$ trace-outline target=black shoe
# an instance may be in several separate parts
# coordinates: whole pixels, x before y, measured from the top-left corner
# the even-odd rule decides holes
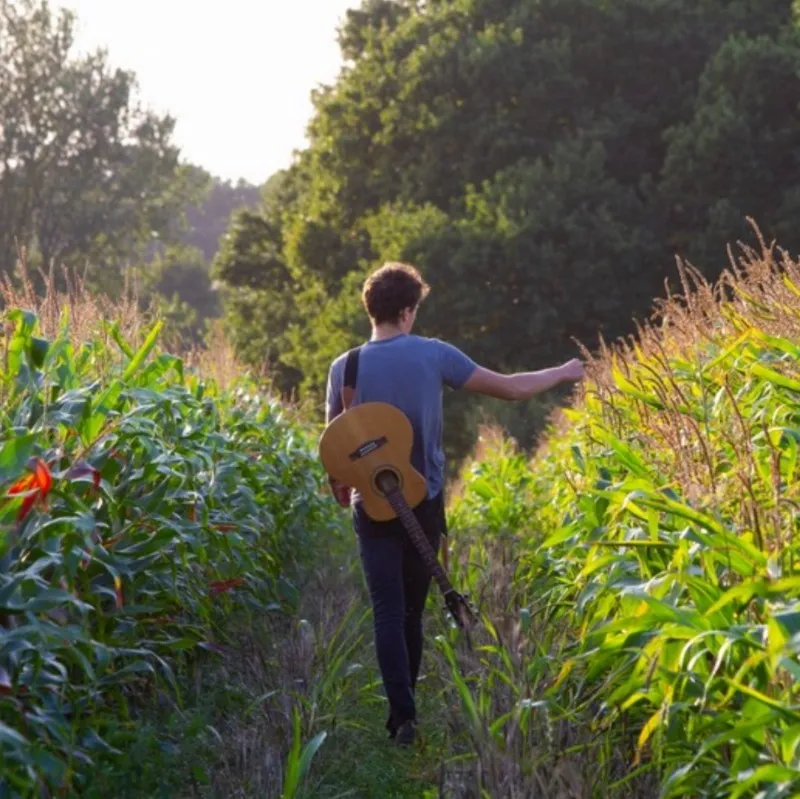
[[[408,720],[399,727],[394,737],[395,745],[400,746],[410,746],[414,741],[416,734],[414,721]]]

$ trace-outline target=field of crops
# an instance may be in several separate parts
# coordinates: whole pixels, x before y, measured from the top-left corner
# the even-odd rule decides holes
[[[589,377],[572,407],[556,417],[532,461],[489,428],[458,486],[449,516],[455,582],[469,590],[484,623],[471,654],[441,622],[429,655],[426,701],[437,710],[430,744],[422,744],[420,767],[441,775],[424,796],[741,798],[776,799],[800,794],[800,709],[795,686],[800,674],[800,567],[795,565],[800,504],[800,265],[767,251],[747,254],[715,289],[686,269],[684,296],[665,301],[660,321],[644,328],[636,339],[590,358]],[[181,678],[192,664],[224,654],[231,613],[259,616],[293,609],[298,598],[297,580],[315,553],[314,542],[347,526],[326,495],[312,435],[245,377],[215,382],[157,347],[159,326],[131,328],[99,318],[92,323],[42,307],[39,316],[18,306],[6,312],[3,338],[0,541],[0,796],[79,795],[102,763],[124,759],[135,741],[139,711],[161,691],[180,699]],[[385,764],[357,778],[384,785],[391,762],[355,713],[365,701],[381,703],[366,640],[355,624],[343,649],[320,633],[314,656],[291,649],[306,695],[302,723],[287,704],[293,737],[284,749],[286,796],[294,796],[326,731],[330,731],[322,756],[330,796],[349,790],[355,774],[335,771],[342,752],[376,750],[363,761]],[[320,631],[364,609],[355,571],[332,570],[343,592],[324,609]],[[277,705],[263,715],[267,725],[282,711]]]
[[[34,312],[16,308],[5,312],[2,346],[0,464],[3,497],[0,513],[0,796],[75,795],[104,758],[124,757],[137,728],[136,707],[157,689],[178,693],[177,675],[192,659],[217,657],[225,641],[223,622],[234,606],[242,613],[265,614],[292,605],[297,595],[291,577],[311,551],[310,540],[335,524],[321,491],[315,443],[284,411],[243,378],[224,388],[189,372],[183,361],[157,350],[158,324],[127,341],[116,324],[96,318],[76,335],[77,320],[66,309],[48,338]]]
[[[716,292],[686,270],[684,297],[665,302],[661,323],[645,328],[637,339],[593,361],[584,392],[554,423],[531,464],[499,435],[487,432],[480,456],[467,468],[451,522],[471,544],[460,552],[462,576],[470,584],[493,627],[490,643],[456,691],[470,718],[484,785],[490,795],[525,796],[534,784],[550,796],[787,797],[800,793],[800,703],[796,692],[800,672],[800,570],[798,452],[800,441],[800,265],[766,252],[745,254]]]

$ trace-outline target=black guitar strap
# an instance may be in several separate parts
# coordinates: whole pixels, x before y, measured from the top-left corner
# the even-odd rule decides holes
[[[350,406],[354,397],[357,379],[359,358],[361,347],[360,346],[350,350],[347,355],[345,364],[342,393],[343,410],[347,410]]]

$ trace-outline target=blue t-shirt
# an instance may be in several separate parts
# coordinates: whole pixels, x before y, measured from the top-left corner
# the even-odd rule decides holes
[[[365,402],[386,402],[398,408],[410,419],[413,430],[411,463],[427,480],[429,497],[435,497],[444,487],[445,458],[442,447],[443,420],[442,405],[443,386],[459,390],[473,373],[476,363],[457,348],[440,340],[407,334],[399,334],[391,338],[364,343],[360,352],[353,406]],[[332,363],[328,373],[327,394],[328,416],[330,421],[342,411],[342,387],[347,353],[343,353]]]

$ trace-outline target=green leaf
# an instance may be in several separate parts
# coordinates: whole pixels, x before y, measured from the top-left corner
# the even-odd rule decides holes
[[[739,691],[752,697],[767,706],[783,714],[785,718],[793,723],[800,722],[800,713],[787,707],[758,690],[726,676],[722,678],[730,685]]]
[[[568,525],[563,527],[562,527],[542,542],[541,547],[544,549],[552,548],[577,535],[579,535],[579,530],[574,527]]]
[[[800,393],[800,381],[794,379],[766,367],[759,363],[752,363],[748,369],[751,373],[763,378],[776,385]]]
[[[124,339],[120,331],[118,322],[115,321],[108,325],[107,329],[112,339],[120,349],[129,359],[133,359],[135,355],[134,351]]]
[[[163,321],[159,320],[153,327],[141,346],[130,361],[121,378],[123,382],[127,382],[135,373],[146,359],[152,350],[154,348],[163,325]]]
[[[201,784],[206,785],[210,785],[210,779],[206,771],[202,767],[198,766],[192,766],[192,774],[195,780]]]
[[[50,345],[48,341],[44,339],[36,337],[31,337],[29,350],[31,361],[36,368],[41,369],[45,362]]]
[[[485,501],[490,501],[495,496],[495,492],[489,483],[484,479],[474,479],[469,484],[469,490]]]
[[[751,773],[741,773],[737,775],[736,785],[730,794],[730,799],[737,799],[747,793],[755,786],[765,782],[770,784],[781,783],[797,784],[800,779],[800,771],[778,764],[769,764],[761,766]]]
[[[309,773],[311,762],[327,736],[327,732],[323,731],[316,735],[305,745],[300,759],[299,770],[299,776],[302,781]]]
[[[0,721],[0,742],[18,746],[23,746],[27,745],[28,741],[22,734]]]
[[[0,479],[5,480],[16,479],[22,475],[33,452],[35,440],[35,434],[27,433],[10,439],[5,443],[0,451]]]

